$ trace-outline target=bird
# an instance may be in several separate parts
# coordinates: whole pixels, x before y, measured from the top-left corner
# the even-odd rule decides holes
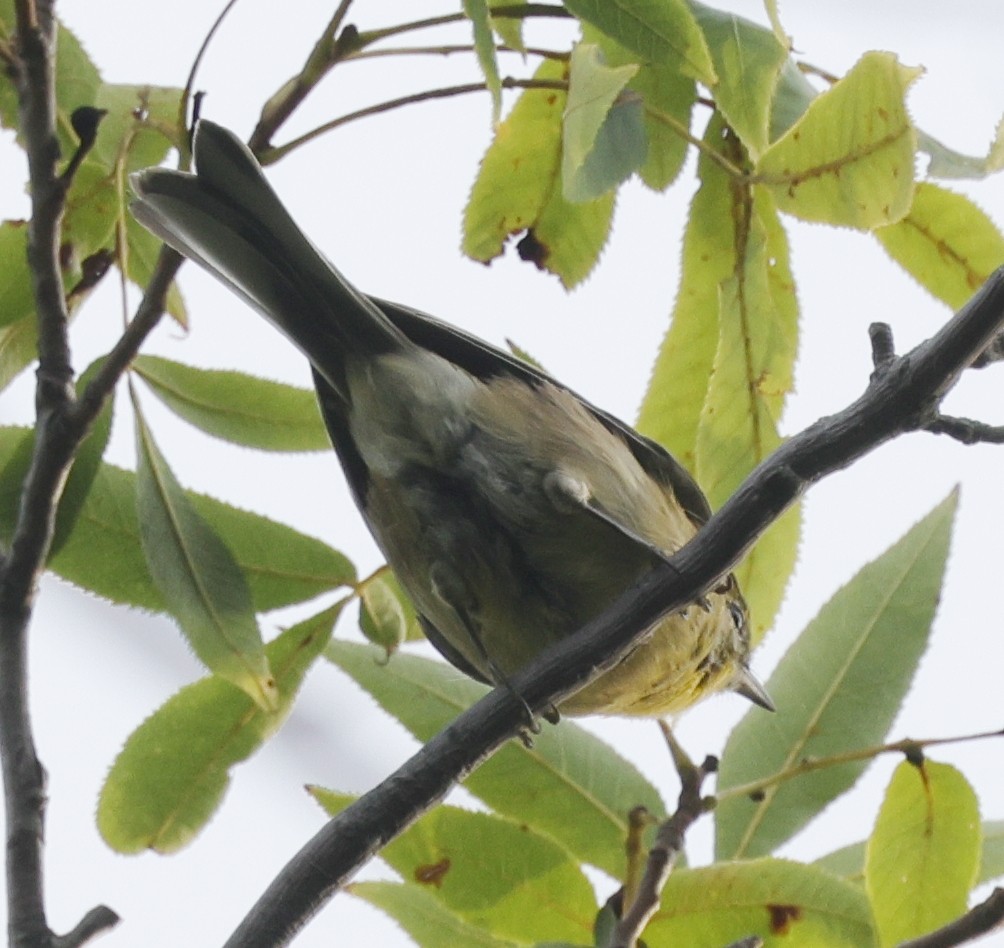
[[[355,502],[373,537],[415,607],[427,640],[458,670],[488,685],[504,685],[549,645],[573,634],[653,568],[687,543],[712,514],[708,502],[690,473],[661,446],[582,398],[535,366],[430,315],[358,291],[303,233],[268,182],[250,149],[229,129],[202,118],[195,126],[192,144],[195,173],[152,167],[132,175],[132,213],[144,227],[215,276],[282,332],[309,360],[321,414]],[[734,574],[728,574],[696,604],[660,618],[628,655],[559,705],[561,714],[645,716],[673,715],[712,693],[731,690],[772,711],[771,698],[750,670],[750,627],[747,607]]]

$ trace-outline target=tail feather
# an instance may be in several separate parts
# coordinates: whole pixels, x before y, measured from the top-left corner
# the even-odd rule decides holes
[[[200,263],[290,337],[335,389],[344,392],[344,360],[347,354],[369,356],[407,346],[409,342],[371,300],[353,287],[297,227],[262,173],[252,154],[231,132],[204,120],[197,128],[194,146],[197,175],[155,168],[132,176],[137,199],[132,208],[137,219],[171,246]]]

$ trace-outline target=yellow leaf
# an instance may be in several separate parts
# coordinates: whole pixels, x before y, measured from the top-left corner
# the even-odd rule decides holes
[[[866,230],[900,220],[908,211],[913,197],[914,167],[917,137],[905,106],[905,91],[922,70],[902,66],[891,53],[871,52],[865,54],[846,76],[827,91],[813,100],[799,120],[776,142],[764,152],[756,168],[756,178],[770,189],[780,209],[803,219]]]

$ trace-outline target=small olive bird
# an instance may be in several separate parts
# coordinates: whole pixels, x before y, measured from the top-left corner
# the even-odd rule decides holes
[[[502,684],[550,644],[577,631],[654,566],[685,544],[710,515],[709,505],[693,478],[668,452],[530,365],[430,316],[362,293],[349,283],[298,228],[266,180],[252,153],[228,129],[201,120],[192,143],[197,174],[150,168],[133,176],[134,214],[143,225],[221,280],[285,334],[310,361],[323,418],[359,509],[382,552],[416,607],[428,639],[456,668],[485,683]],[[660,619],[632,653],[559,706],[570,714],[659,715],[680,710],[714,691],[730,689],[769,709],[771,701],[748,667],[750,646],[747,608],[734,576],[729,575],[699,604]]]

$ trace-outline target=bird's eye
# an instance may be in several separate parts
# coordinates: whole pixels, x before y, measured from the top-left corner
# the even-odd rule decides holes
[[[738,602],[732,601],[729,605],[730,613],[732,617],[734,624],[738,630],[742,631],[745,627],[746,623],[746,619],[744,611]]]

